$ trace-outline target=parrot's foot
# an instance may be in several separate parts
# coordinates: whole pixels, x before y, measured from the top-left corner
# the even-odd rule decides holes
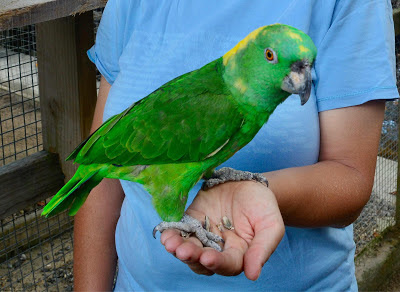
[[[224,240],[219,236],[205,229],[201,223],[201,222],[192,217],[188,215],[184,214],[184,215],[180,222],[162,222],[156,226],[153,230],[153,235],[154,239],[157,231],[160,231],[160,233],[168,229],[177,229],[186,234],[194,234],[202,242],[203,246],[211,247],[218,251],[222,251],[221,246],[217,243],[221,242],[224,243]]]
[[[260,173],[254,173],[246,171],[242,171],[227,167],[224,167],[220,169],[215,171],[214,172],[211,177],[205,180],[202,186],[202,189],[205,190],[209,189],[215,186],[226,182],[233,181],[243,181],[247,180],[251,181],[251,180],[263,183],[268,187],[268,180]]]

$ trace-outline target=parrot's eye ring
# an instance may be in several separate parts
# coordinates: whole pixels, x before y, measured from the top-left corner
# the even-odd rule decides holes
[[[277,56],[273,49],[269,48],[266,48],[264,51],[264,55],[266,60],[271,63],[274,64],[276,64],[278,61]]]

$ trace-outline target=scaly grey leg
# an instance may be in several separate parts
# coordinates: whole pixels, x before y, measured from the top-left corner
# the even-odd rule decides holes
[[[268,180],[260,173],[254,173],[246,171],[242,171],[227,167],[224,167],[215,171],[209,179],[205,180],[202,186],[202,189],[205,190],[209,189],[217,185],[230,181],[239,181],[252,180],[260,182],[268,186]]]

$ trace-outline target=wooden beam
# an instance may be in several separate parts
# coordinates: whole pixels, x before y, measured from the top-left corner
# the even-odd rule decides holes
[[[400,33],[400,8],[398,8],[393,10],[393,18],[395,31],[395,35],[398,36]]]
[[[1,167],[0,170],[0,184],[1,188],[0,195],[0,218],[3,218],[24,208],[29,205],[40,201],[53,195],[63,186],[64,178],[59,162],[58,155],[44,151],[41,151]]]
[[[37,53],[40,99],[43,134],[43,147],[49,152],[59,153],[62,169],[67,179],[71,178],[77,166],[64,160],[76,146],[88,136],[97,98],[96,87],[96,74],[94,66],[87,57],[86,52],[94,43],[94,33],[93,12],[91,11],[72,17],[68,17],[41,23],[36,26],[37,36]]]
[[[78,14],[98,8],[104,7],[108,0],[0,0],[0,30],[7,30],[16,27],[20,27],[25,25],[34,24],[55,19]]]

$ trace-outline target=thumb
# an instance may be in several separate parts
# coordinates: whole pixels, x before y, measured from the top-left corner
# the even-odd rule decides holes
[[[257,280],[261,272],[263,266],[277,247],[283,237],[285,230],[283,220],[279,212],[279,215],[277,214],[274,219],[268,218],[268,220],[262,220],[258,222],[254,225],[254,237],[250,244],[250,245],[244,256],[244,271],[247,278],[254,281]]]

